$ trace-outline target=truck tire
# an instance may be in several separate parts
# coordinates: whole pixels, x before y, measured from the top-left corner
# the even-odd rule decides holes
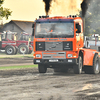
[[[98,66],[100,66],[99,62],[99,58],[97,54],[94,56],[93,62],[93,66],[88,66],[86,67],[85,65],[84,70],[86,74],[98,74],[100,71],[100,67]]]
[[[92,65],[91,70],[92,74],[98,74],[100,70],[99,67],[100,69],[99,64],[99,59],[98,55],[95,55],[93,61],[93,67]]]
[[[38,64],[38,69],[39,73],[46,73],[47,69],[47,67],[41,64]]]
[[[20,45],[19,48],[19,54],[28,54],[29,50],[28,46],[26,45]]]
[[[82,57],[80,55],[78,59],[78,64],[73,66],[74,72],[76,74],[81,74],[82,72]]]
[[[15,53],[15,47],[13,46],[7,46],[5,50],[5,53],[8,55],[14,55]]]

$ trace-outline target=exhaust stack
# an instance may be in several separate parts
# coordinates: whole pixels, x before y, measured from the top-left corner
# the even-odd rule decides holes
[[[46,17],[48,14],[50,9],[51,3],[52,0],[43,0],[43,2],[45,3],[45,7]]]
[[[88,4],[89,4],[91,0],[83,0],[82,4],[81,2],[82,15],[83,23],[83,27],[84,29],[83,30],[85,34],[85,18],[86,12],[88,8]]]

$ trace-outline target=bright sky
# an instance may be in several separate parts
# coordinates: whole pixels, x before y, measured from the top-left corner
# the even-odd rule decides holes
[[[9,22],[11,20],[20,20],[33,21],[37,18],[42,15],[45,15],[45,10],[43,0],[5,0],[4,4],[2,5],[6,8],[9,8],[12,12],[13,10],[11,17],[8,17],[10,18],[6,21],[4,18],[3,21],[4,22]],[[78,1],[74,0],[58,0],[55,4],[55,2],[52,3],[52,7],[53,11],[52,9],[50,13],[51,15],[52,16],[63,15],[72,14],[74,12],[78,12],[76,11],[79,7],[80,9],[80,2],[81,4],[82,0],[76,0]],[[73,8],[73,11],[69,10],[67,10],[71,8],[69,7]],[[67,12],[69,11],[70,13]],[[76,6],[76,10],[75,8]]]
[[[13,10],[12,15],[13,16],[9,17],[9,20],[21,20],[34,21],[36,17],[37,19],[39,15],[45,15],[44,6],[44,2],[43,4],[42,0],[5,0],[4,4],[2,5],[6,8],[9,8],[12,12]],[[4,21],[5,23],[5,20]]]

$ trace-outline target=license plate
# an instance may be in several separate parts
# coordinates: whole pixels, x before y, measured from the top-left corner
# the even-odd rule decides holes
[[[58,62],[58,60],[49,60],[49,62]]]
[[[72,62],[72,60],[68,60],[68,62]]]

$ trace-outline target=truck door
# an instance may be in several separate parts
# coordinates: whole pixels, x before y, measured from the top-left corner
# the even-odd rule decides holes
[[[83,36],[82,27],[81,23],[76,23],[76,31],[77,29],[76,34],[76,43],[77,47],[83,47]]]

